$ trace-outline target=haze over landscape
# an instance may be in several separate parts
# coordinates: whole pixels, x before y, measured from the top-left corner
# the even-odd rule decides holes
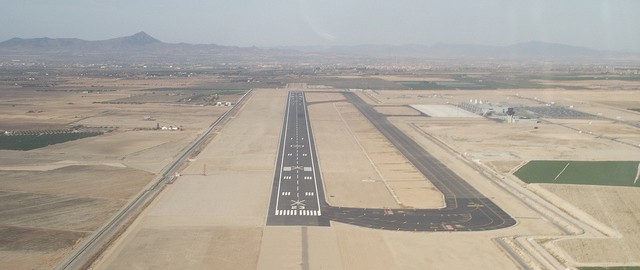
[[[479,269],[496,270],[640,270],[640,132],[640,1],[620,0],[491,0],[469,1],[370,0],[182,1],[156,0],[4,0],[0,14],[0,268],[22,270],[130,269],[331,270]]]
[[[88,40],[101,40],[128,35],[143,30],[160,40],[171,43],[214,44],[236,46],[257,46],[264,47],[283,46],[388,44],[393,45],[407,44],[432,45],[439,43],[453,44],[508,45],[532,41],[567,44],[601,50],[638,51],[640,47],[640,16],[636,15],[640,7],[640,2],[631,0],[510,1],[506,0],[474,1],[421,1],[417,0],[395,1],[341,1],[337,0],[321,1],[296,0],[278,1],[207,1],[191,0],[183,1],[157,0],[127,1],[123,0],[93,1],[74,0],[58,1],[36,0],[32,1],[6,0],[0,12],[0,24],[7,27],[0,28],[0,41],[16,37],[27,38],[47,37],[54,38],[78,38]]]

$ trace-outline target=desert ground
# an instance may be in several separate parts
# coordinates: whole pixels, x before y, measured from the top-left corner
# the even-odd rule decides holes
[[[264,223],[273,176],[273,167],[283,114],[286,90],[257,90],[236,119],[227,125],[221,135],[216,137],[184,176],[171,185],[95,265],[95,269],[104,269],[138,267],[170,269],[178,266],[199,269],[209,268],[224,269],[298,269],[302,266],[311,269],[426,269],[436,263],[444,267],[513,269],[512,263],[490,239],[495,236],[513,234],[514,230],[528,234],[560,234],[557,230],[522,206],[510,210],[519,212],[528,219],[517,227],[498,232],[464,233],[459,238],[450,233],[415,233],[374,230],[335,223],[330,227],[265,227]],[[394,149],[386,143],[380,145],[380,134],[370,126],[350,127],[356,131],[335,132],[336,129],[347,129],[346,123],[359,116],[349,104],[339,101],[340,108],[324,111],[313,108],[310,112],[312,120],[322,123],[314,128],[316,138],[331,137],[333,144],[318,139],[318,150],[329,201],[335,205],[394,206],[393,191],[401,202],[421,207],[438,207],[442,205],[441,196],[420,178],[401,156],[394,155]],[[310,101],[331,100],[340,98],[334,94],[309,93]],[[352,146],[341,153],[351,153],[335,162],[331,160],[348,144]],[[208,164],[207,176],[201,174],[199,162]],[[247,158],[233,158],[225,153],[250,154]],[[399,170],[390,171],[388,163],[402,164]],[[248,123],[263,123],[250,133]],[[319,103],[312,106],[334,106],[330,103]],[[362,147],[352,143],[356,138],[361,141]],[[345,176],[338,172],[349,172]],[[358,168],[353,173],[350,168]]]
[[[207,126],[229,107],[201,106],[171,102],[175,97],[163,94],[164,100],[137,104],[108,104],[100,102],[138,96],[146,97],[146,92],[137,90],[153,87],[161,88],[184,87],[189,84],[199,84],[196,80],[160,80],[67,78],[64,83],[52,88],[27,88],[16,86],[3,86],[0,92],[0,127],[1,131],[28,130],[39,131],[69,129],[78,126],[106,131],[103,135],[76,140],[27,151],[0,150],[0,240],[0,259],[3,269],[51,269],[75,247],[101,226],[132,198],[147,186],[168,163]],[[154,130],[158,126],[182,127],[181,131]],[[222,98],[236,98],[231,95]]]
[[[425,97],[422,92],[412,94],[389,91],[368,94],[372,103],[379,104],[410,102],[421,104],[453,104],[466,100],[479,98],[488,102],[499,102],[522,103],[529,105],[555,103],[556,106],[571,106],[575,110],[602,117],[595,119],[560,119],[546,118],[540,123],[531,122],[510,124],[498,123],[481,118],[393,117],[393,121],[418,140],[425,136],[440,143],[443,148],[465,159],[491,169],[509,181],[522,182],[511,174],[525,161],[541,159],[570,160],[638,160],[640,156],[640,136],[634,124],[640,122],[640,114],[628,109],[640,106],[637,91],[617,91],[613,95],[610,90],[594,91],[549,90],[545,91],[519,89],[511,91],[479,91],[460,93],[430,91],[431,97]],[[638,265],[640,261],[636,255],[640,253],[637,229],[640,220],[637,214],[640,210],[634,199],[640,192],[637,188],[538,184],[521,184],[527,188],[557,205],[572,205],[563,210],[581,220],[590,220],[602,229],[602,223],[615,231],[607,237],[589,238],[588,234],[577,237],[542,237],[535,241],[546,242],[544,246],[560,261],[571,267],[586,266]]]
[[[536,208],[505,192],[500,181],[512,182],[523,189],[528,187],[510,175],[509,171],[529,159],[562,156],[557,150],[539,144],[529,145],[526,140],[544,140],[545,134],[531,133],[533,126],[521,124],[509,125],[479,118],[463,119],[435,119],[411,113],[404,107],[400,110],[385,110],[395,123],[481,191],[518,219],[517,226],[497,231],[413,233],[375,230],[337,223],[329,227],[264,227],[286,97],[286,89],[261,89],[256,91],[241,112],[210,144],[186,170],[186,174],[169,187],[95,265],[94,269],[111,269],[136,267],[169,269],[184,265],[188,268],[245,269],[434,269],[512,269],[518,267],[514,259],[494,240],[499,238],[531,268],[544,270],[547,266],[538,255],[527,257],[529,251],[547,247],[534,236],[545,236],[544,240],[565,238],[564,230],[572,231],[571,226],[542,217]],[[361,207],[395,207],[436,208],[442,206],[442,197],[384,138],[340,93],[315,92],[306,88],[313,130],[316,140],[327,200],[330,204]],[[376,95],[372,100],[391,100],[386,105],[413,104],[402,102],[417,92],[380,91],[376,93],[359,93],[364,97]],[[575,137],[586,136],[569,147],[587,148],[597,139],[546,123],[549,133],[560,132],[570,141]],[[521,137],[508,142],[514,154],[502,147],[509,136],[491,137],[490,133],[495,129],[516,133],[521,130]],[[504,177],[498,181],[479,173],[472,164],[479,165]],[[627,159],[635,157],[636,151],[603,139],[604,144],[622,149]],[[524,246],[516,236],[531,236],[536,245]],[[576,259],[564,263],[573,267],[590,263]],[[557,246],[561,252],[571,252],[559,240]],[[454,93],[430,93],[439,96],[453,96]],[[482,135],[472,147],[473,139],[462,139]],[[249,132],[247,126],[255,125],[254,132]],[[388,96],[401,96],[403,100],[395,100]],[[200,172],[206,163],[207,175]],[[487,145],[476,143],[487,139]],[[447,104],[445,100],[432,104]],[[535,130],[547,131],[546,126]],[[579,154],[565,158],[577,158]],[[457,98],[468,100],[467,96]]]
[[[635,187],[605,187],[524,183],[512,174],[529,160],[544,159],[575,160],[640,160],[640,112],[640,102],[634,82],[604,82],[583,90],[566,90],[563,86],[585,87],[583,82],[538,81],[550,88],[538,89],[466,90],[379,90],[351,89],[409,136],[517,220],[517,225],[505,229],[479,232],[400,232],[370,229],[333,222],[330,227],[265,226],[288,90],[305,90],[327,201],[330,205],[370,208],[443,208],[443,195],[339,92],[344,90],[293,82],[285,89],[255,89],[238,114],[227,122],[181,172],[181,176],[164,190],[92,265],[92,269],[542,269],[594,266],[640,265],[639,204],[634,201],[640,191]],[[40,91],[2,86],[0,104],[1,130],[36,129],[59,129],[78,125],[109,130],[102,135],[26,151],[0,150],[0,237],[0,262],[12,269],[49,269],[150,183],[170,160],[229,107],[175,102],[183,97],[143,89],[202,88],[217,78],[96,79],[70,78],[57,84],[56,91]],[[411,105],[441,108],[478,100],[484,104],[516,106],[517,115],[524,106],[563,107],[595,116],[583,119],[544,117],[537,120],[523,119],[510,124],[497,118],[465,117],[447,112],[431,117],[414,109]],[[385,82],[424,80],[451,82],[449,75],[420,76],[380,75],[371,77]],[[181,127],[180,131],[154,130],[156,126]],[[227,95],[220,98],[232,101],[238,95]]]

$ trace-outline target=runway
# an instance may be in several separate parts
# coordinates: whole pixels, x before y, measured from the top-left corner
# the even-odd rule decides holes
[[[305,97],[303,92],[290,92],[288,99],[276,168],[268,216],[267,225],[304,225],[329,226],[329,221],[323,214],[321,205],[326,205],[323,188],[312,136]]]
[[[515,220],[489,199],[480,193],[387,120],[386,116],[382,115],[352,92],[343,92],[347,99],[428,179],[444,194],[446,206],[440,209],[374,209],[332,206],[326,203],[312,137],[305,100],[303,92],[290,92],[287,108],[273,190],[267,225],[329,225],[329,220],[371,228],[404,231],[478,231],[505,228],[516,224]],[[292,203],[304,199],[304,209],[316,211],[314,216],[301,216]],[[313,177],[301,185],[288,177]],[[313,196],[301,196],[297,193],[298,189],[308,192],[315,192]],[[304,120],[306,127],[301,126]]]

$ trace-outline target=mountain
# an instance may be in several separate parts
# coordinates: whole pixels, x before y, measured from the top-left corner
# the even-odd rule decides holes
[[[146,33],[142,31],[131,36],[118,38],[107,40],[108,41],[119,44],[124,44],[134,46],[140,46],[152,44],[157,43],[162,43],[162,42],[154,38]]]
[[[126,64],[155,63],[224,64],[242,65],[251,64],[262,65],[266,63],[298,63],[329,64],[348,61],[360,63],[374,63],[382,59],[393,61],[403,58],[432,59],[486,60],[526,60],[563,61],[581,59],[603,59],[632,57],[638,58],[637,54],[595,50],[581,47],[533,41],[506,46],[495,46],[439,43],[431,46],[419,45],[369,45],[347,46],[308,46],[268,48],[222,46],[213,44],[165,43],[144,32],[140,32],[130,36],[96,41],[89,41],[73,38],[38,38],[28,39],[14,38],[0,43],[0,61],[24,60],[33,63],[57,64],[102,63]]]
[[[62,38],[54,39],[45,37],[45,38],[24,39],[18,38],[14,38],[0,43],[0,48],[7,49],[23,50],[32,49],[37,49],[45,51],[50,50],[75,50],[82,49],[89,50],[93,48],[98,48],[102,49],[107,48],[121,48],[141,46],[156,44],[162,44],[162,42],[152,37],[144,32],[140,32],[130,36],[117,38],[101,41],[89,41],[73,38]]]
[[[615,52],[596,50],[583,47],[552,43],[548,43],[535,41],[524,43],[520,43],[513,45],[504,47],[505,51],[513,56],[514,55],[527,55],[531,57],[543,57],[547,58],[558,57],[592,57],[613,56],[620,53]]]
[[[21,60],[32,62],[43,62],[53,64],[83,63],[87,64],[94,63],[184,63],[197,64],[226,63],[246,63],[262,61],[272,61],[278,57],[302,54],[288,50],[278,49],[261,49],[254,47],[244,47],[223,46],[212,44],[189,44],[183,43],[175,44],[163,42],[144,32],[140,32],[130,36],[96,41],[89,41],[72,38],[36,38],[30,39],[14,38],[0,43],[0,61]]]
[[[48,49],[70,47],[76,47],[81,46],[87,42],[83,40],[70,38],[57,39],[53,39],[45,37],[45,38],[24,39],[20,38],[14,38],[0,43],[0,48],[7,49]]]
[[[314,52],[333,53],[374,57],[402,57],[419,58],[466,59],[470,58],[477,59],[541,59],[545,60],[552,59],[593,58],[623,57],[634,54],[628,53],[596,50],[582,47],[560,44],[534,41],[505,46],[476,45],[466,44],[450,44],[438,43],[432,46],[420,45],[370,45],[315,47],[311,46],[287,47],[294,49],[303,51]]]

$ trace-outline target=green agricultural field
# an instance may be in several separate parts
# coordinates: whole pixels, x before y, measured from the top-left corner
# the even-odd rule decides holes
[[[148,89],[142,89],[137,91],[166,92],[175,92],[185,94],[197,94],[202,92],[206,92],[208,94],[231,95],[241,95],[247,92],[247,90],[241,89],[224,89],[202,88],[150,88]]]
[[[513,174],[525,182],[530,183],[547,183],[570,184],[602,185],[615,186],[640,186],[639,173],[639,161],[563,161],[535,160],[529,162]]]
[[[636,81],[640,80],[640,78],[636,76],[555,76],[548,79],[550,79],[556,81],[574,81],[595,80],[613,80],[632,81]]]
[[[103,134],[102,132],[78,132],[76,133],[61,133],[51,134],[27,135],[5,136],[0,136],[0,149],[5,150],[20,150],[25,151],[39,148],[54,144],[63,143],[69,141],[95,136]]]
[[[402,85],[415,90],[454,90],[458,89],[463,90],[501,89],[518,88],[543,88],[545,86],[526,80],[506,80],[499,78],[483,78],[481,79],[465,77],[460,77],[453,81],[395,81],[395,83]]]

